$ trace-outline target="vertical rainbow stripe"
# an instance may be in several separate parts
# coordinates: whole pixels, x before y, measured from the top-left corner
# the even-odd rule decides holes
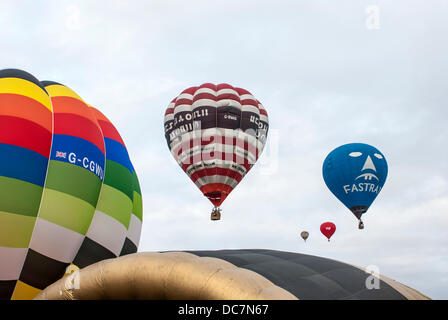
[[[63,276],[68,265],[73,264],[82,267],[101,260],[137,251],[141,228],[142,215],[141,194],[136,175],[123,141],[114,126],[96,109],[87,105],[76,93],[64,85],[50,81],[40,82],[28,73],[19,70],[9,69],[0,71],[0,188],[0,294],[0,298],[27,299],[34,297],[41,290]]]

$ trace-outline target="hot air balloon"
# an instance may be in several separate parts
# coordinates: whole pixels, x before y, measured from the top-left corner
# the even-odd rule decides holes
[[[323,175],[326,185],[330,190],[356,217],[359,221],[359,229],[363,229],[364,225],[361,219],[362,215],[366,212],[381,190],[386,180],[388,169],[387,163],[384,155],[376,148],[367,144],[359,143],[351,143],[339,147],[332,151],[326,158],[323,164]]]
[[[306,243],[307,238],[309,237],[309,233],[306,231],[302,231],[301,234],[301,236]]]
[[[322,234],[328,238],[328,241],[330,241],[331,236],[335,233],[336,229],[336,227],[334,223],[330,222],[325,222],[321,224],[320,229]]]
[[[97,261],[137,251],[140,235],[142,214],[141,195],[136,175],[123,142],[113,125],[97,110],[89,106],[73,91],[67,87],[52,81],[41,82],[27,72],[15,69],[0,70],[0,291],[0,299],[27,299],[33,297],[46,287],[64,275],[67,266],[74,264],[81,268]]]
[[[221,213],[220,206],[226,198],[250,170],[261,154],[265,145],[268,132],[268,116],[262,104],[257,100],[245,89],[234,87],[228,84],[217,84],[206,83],[199,86],[186,89],[169,104],[166,110],[164,121],[165,135],[167,143],[172,155],[184,171],[214,206],[211,217],[212,220],[219,220]]]

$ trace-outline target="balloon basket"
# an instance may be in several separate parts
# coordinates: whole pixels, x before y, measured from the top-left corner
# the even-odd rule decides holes
[[[364,229],[364,224],[360,219],[358,226],[358,227],[360,230]]]
[[[215,207],[212,211],[211,215],[211,219],[212,221],[216,221],[221,219],[221,209],[219,207]]]

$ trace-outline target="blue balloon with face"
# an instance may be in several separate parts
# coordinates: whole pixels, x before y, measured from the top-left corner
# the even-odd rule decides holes
[[[381,190],[385,182],[388,171],[388,167],[385,157],[379,150],[372,146],[361,143],[351,143],[339,147],[332,151],[326,158],[323,164],[323,177],[327,186],[334,195],[360,220],[362,215],[366,212]]]

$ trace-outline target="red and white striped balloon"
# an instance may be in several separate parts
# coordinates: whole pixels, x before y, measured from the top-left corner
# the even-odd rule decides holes
[[[199,86],[186,89],[169,104],[164,118],[165,136],[171,153],[183,170],[215,207],[219,207],[226,198],[248,172],[258,159],[265,145],[269,126],[267,112],[261,103],[253,97],[251,93],[244,89],[235,87],[228,84],[217,84],[206,83]]]

